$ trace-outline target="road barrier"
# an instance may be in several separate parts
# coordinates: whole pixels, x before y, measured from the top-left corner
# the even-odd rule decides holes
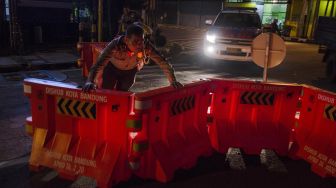
[[[161,88],[141,93],[136,93],[100,90],[88,93],[84,93],[75,86],[63,83],[36,79],[25,79],[24,84],[24,93],[30,100],[32,116],[26,119],[26,132],[33,137],[32,151],[29,162],[31,169],[36,170],[43,166],[53,168],[63,177],[70,179],[74,179],[79,176],[88,176],[94,178],[100,187],[107,187],[124,180],[128,180],[132,174],[145,178],[155,179],[161,182],[166,182],[172,179],[175,171],[179,169],[187,169],[193,167],[200,156],[209,156],[214,149],[222,153],[226,153],[230,147],[239,148],[248,154],[259,155],[262,149],[274,150],[280,155],[289,155],[295,158],[301,158],[311,163],[313,171],[324,177],[336,175],[336,142],[334,138],[336,134],[336,107],[335,102],[336,94],[307,86],[291,84],[266,83],[237,80],[223,80],[217,79],[205,80],[186,85],[180,89],[174,89],[170,87]]]
[[[336,106],[335,102],[336,98],[336,94],[311,87],[305,86],[303,89],[302,103],[300,112],[295,125],[295,139],[292,148],[295,158],[301,158],[311,163],[313,171],[323,177],[331,176],[336,178],[336,138],[335,140],[336,132]]]
[[[102,50],[108,43],[106,42],[81,42],[77,44],[77,50],[78,50],[80,54],[80,58],[77,61],[78,66],[82,68],[82,75],[83,77],[87,77],[91,66],[95,63],[99,55]]]
[[[162,182],[166,182],[172,178],[176,170],[182,168],[190,168],[195,165],[199,156],[206,156],[211,154],[212,150],[206,127],[207,114],[206,113],[210,103],[210,81],[202,81],[197,83],[187,85],[183,88],[178,90],[171,88],[163,88],[142,93],[135,95],[135,114],[140,114],[142,121],[142,130],[138,132],[134,138],[135,142],[146,144],[144,147],[138,147],[145,150],[141,155],[133,154],[133,156],[138,156],[138,168],[133,172],[143,178],[152,178]]]
[[[281,155],[286,155],[288,151],[288,147],[290,139],[291,131],[295,121],[294,117],[297,110],[297,102],[301,93],[301,87],[297,85],[273,84],[247,81],[231,80],[213,80],[214,89],[211,110],[209,113],[209,134],[213,147],[218,151],[222,153],[226,153],[230,147],[241,148],[248,154],[260,154],[262,149],[270,149],[275,151]]]
[[[68,179],[74,179],[78,176],[84,175],[95,178],[99,187],[108,187],[115,183],[128,179],[132,173],[128,166],[129,130],[125,125],[131,109],[131,103],[133,100],[133,94],[124,92],[110,92],[98,91],[95,93],[84,93],[74,86],[57,82],[46,81],[35,79],[26,79],[24,82],[24,94],[30,98],[32,117],[28,120],[33,137],[32,149],[29,163],[31,168],[37,170],[42,166],[53,168],[59,173],[59,175]]]

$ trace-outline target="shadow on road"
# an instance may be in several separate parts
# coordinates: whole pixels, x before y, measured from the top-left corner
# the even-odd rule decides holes
[[[175,64],[184,63],[190,63],[190,66],[195,66],[202,70],[206,70],[207,73],[229,73],[237,77],[252,77],[250,78],[258,77],[262,78],[263,70],[263,69],[259,67],[252,62],[227,61],[223,60],[216,60],[205,57],[203,54],[196,54],[198,55],[190,54],[181,54],[173,60]]]
[[[288,158],[280,158],[286,165],[288,172],[272,172],[260,164],[259,156],[244,155],[244,160],[246,164],[246,169],[242,170],[231,170],[226,160],[225,162],[225,154],[216,153],[210,157],[201,157],[198,161],[196,166],[190,169],[184,170],[179,170],[175,172],[175,176],[172,181],[165,184],[156,182],[153,180],[144,180],[134,177],[129,181],[120,183],[114,187],[118,188],[131,187],[153,187],[174,188],[197,187],[201,188],[205,187],[220,188],[227,187],[225,188],[253,187],[266,188],[273,187],[277,188],[290,187],[300,187],[311,188],[315,187],[324,188],[331,188],[336,186],[336,179],[323,179],[311,172],[309,164],[300,160],[296,161]]]
[[[312,80],[312,85],[315,87],[317,87],[321,89],[327,90],[332,92],[336,92],[336,83],[331,81],[330,79],[326,78],[317,78],[319,79]]]

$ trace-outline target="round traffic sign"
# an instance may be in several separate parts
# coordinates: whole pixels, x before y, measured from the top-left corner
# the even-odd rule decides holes
[[[252,47],[252,58],[255,63],[259,66],[261,67],[265,67],[265,63],[267,60],[267,68],[271,68],[276,66],[280,64],[284,59],[286,55],[286,47],[284,42],[283,39],[276,34],[272,33],[262,33],[253,40]]]

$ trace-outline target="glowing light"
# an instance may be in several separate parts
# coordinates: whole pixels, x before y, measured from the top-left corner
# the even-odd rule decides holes
[[[209,46],[208,45],[207,50],[209,53],[213,53],[214,51],[214,47],[213,46]]]
[[[207,114],[211,114],[212,110],[210,106],[209,106],[207,110]]]
[[[216,37],[216,35],[211,35],[207,34],[206,37],[207,41],[211,43],[215,43]]]
[[[137,135],[139,133],[135,132],[130,132],[129,135],[133,140]]]

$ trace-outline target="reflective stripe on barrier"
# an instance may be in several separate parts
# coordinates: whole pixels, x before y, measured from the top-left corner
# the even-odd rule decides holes
[[[33,136],[34,130],[32,124],[32,117],[30,116],[31,117],[27,117],[26,120],[25,129],[26,133],[30,136]]]
[[[84,93],[79,89],[74,86],[62,83],[48,81],[35,79],[26,79],[23,85],[31,87],[30,98],[32,117],[31,125],[34,132],[33,137],[32,150],[29,162],[31,168],[36,170],[40,166],[44,166],[49,167],[57,171],[61,176],[72,179],[82,175],[94,178],[100,187],[108,187],[117,182],[129,179],[132,172],[128,165],[128,150],[131,138],[129,135],[129,130],[126,126],[127,119],[131,111],[131,105],[134,97],[132,93],[124,92],[116,92],[98,91],[90,93]]]
[[[293,152],[295,156],[303,159],[311,163],[313,171],[323,177],[330,176],[336,177],[336,136],[336,94],[315,88],[306,86],[303,90],[302,103],[300,114],[295,127],[295,140],[293,148]]]
[[[206,127],[207,114],[206,113],[209,105],[210,97],[209,80],[187,85],[183,89],[163,88],[142,93],[135,95],[135,113],[140,114],[142,121],[142,130],[135,135],[133,139],[134,143],[144,143],[141,147],[134,145],[130,157],[133,164],[139,164],[134,172],[137,175],[143,178],[152,178],[162,182],[166,182],[172,178],[175,171],[180,168],[189,168],[195,165],[198,157],[211,154],[212,150]]]
[[[23,85],[24,89],[24,93],[27,94],[31,94],[31,86],[29,85]]]
[[[142,127],[142,121],[140,120],[129,120],[131,119],[127,120],[126,124],[127,128],[134,129],[141,129]]]
[[[279,155],[287,155],[291,129],[294,124],[294,120],[297,109],[297,103],[298,99],[301,94],[301,88],[297,85],[292,85],[260,83],[248,81],[228,80],[212,80],[215,87],[211,104],[211,108],[209,126],[209,134],[213,147],[218,151],[222,153],[226,153],[230,147],[235,147],[243,149],[247,154],[260,154],[261,149],[270,149],[275,150]]]

